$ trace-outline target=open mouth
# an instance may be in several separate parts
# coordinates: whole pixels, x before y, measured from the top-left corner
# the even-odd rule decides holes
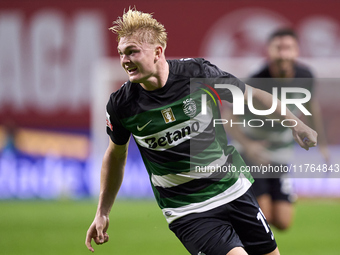
[[[135,72],[136,70],[137,72],[137,67],[131,67],[126,69],[129,74],[131,74]]]

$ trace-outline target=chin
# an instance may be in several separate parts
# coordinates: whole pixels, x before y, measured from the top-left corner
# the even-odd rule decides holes
[[[137,76],[129,76],[129,78],[130,82],[135,83],[142,83],[146,81],[146,78],[145,77]]]
[[[135,83],[139,82],[140,79],[136,78],[138,77],[133,76],[129,76],[130,83],[131,82]]]
[[[132,78],[134,77],[129,77],[130,82],[135,83],[141,83],[141,80],[140,79]]]

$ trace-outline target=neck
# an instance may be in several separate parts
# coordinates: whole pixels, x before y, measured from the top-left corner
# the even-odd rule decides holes
[[[146,90],[149,91],[151,91],[162,88],[166,83],[169,75],[169,65],[165,58],[161,58],[163,59],[160,59],[156,68],[155,74],[149,77],[145,82],[139,84]]]

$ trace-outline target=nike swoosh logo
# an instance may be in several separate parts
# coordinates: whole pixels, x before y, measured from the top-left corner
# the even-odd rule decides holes
[[[146,124],[141,127],[140,128],[137,124],[137,129],[138,131],[142,131],[148,124],[151,124],[149,123],[153,120],[150,120],[150,121],[146,123]]]

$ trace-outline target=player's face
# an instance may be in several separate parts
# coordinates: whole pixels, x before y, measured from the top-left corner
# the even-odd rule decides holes
[[[138,83],[143,83],[147,82],[150,77],[156,75],[155,57],[156,47],[148,43],[139,42],[135,36],[129,36],[127,37],[122,37],[119,42],[118,47],[118,52],[120,55],[120,61],[122,66],[128,75],[131,82]]]
[[[299,52],[298,43],[296,39],[291,36],[287,35],[287,36],[276,37],[272,39],[268,46],[268,55],[269,61],[283,66],[288,65],[292,65],[297,57],[298,57]]]

